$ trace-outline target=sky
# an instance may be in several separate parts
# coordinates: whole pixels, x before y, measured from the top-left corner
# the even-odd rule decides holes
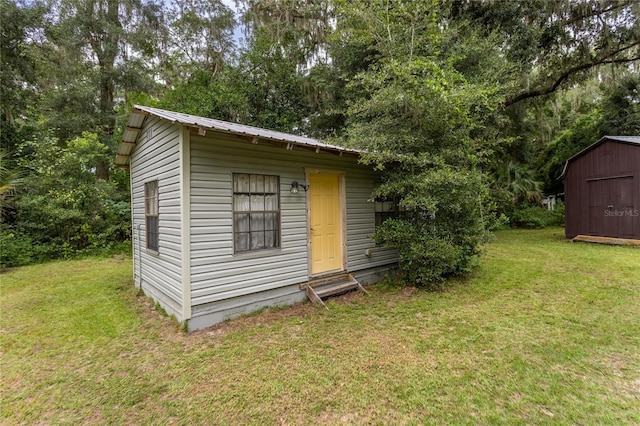
[[[231,10],[235,11],[235,17],[238,22],[234,31],[234,42],[239,46],[244,44],[244,36],[241,25],[239,25],[240,16],[235,0],[221,0],[223,4],[230,8]]]

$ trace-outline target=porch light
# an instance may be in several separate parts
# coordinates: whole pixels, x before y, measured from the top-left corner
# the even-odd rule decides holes
[[[305,189],[304,190],[305,192],[308,191],[309,187],[309,185],[300,184],[296,181],[293,181],[291,184],[291,188],[290,192],[293,194],[297,194],[299,192],[299,188]]]

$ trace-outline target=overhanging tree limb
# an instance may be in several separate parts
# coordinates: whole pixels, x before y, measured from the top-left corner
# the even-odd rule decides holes
[[[636,46],[640,45],[640,40],[635,42],[602,56],[602,57],[590,62],[580,64],[570,68],[558,76],[550,86],[540,88],[515,95],[506,99],[505,106],[510,106],[527,99],[546,95],[555,92],[568,78],[577,73],[594,67],[599,65],[628,63],[640,60],[640,53],[629,57],[622,57],[616,58],[614,57]]]

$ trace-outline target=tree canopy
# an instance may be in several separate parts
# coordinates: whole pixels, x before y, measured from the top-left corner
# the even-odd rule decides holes
[[[513,214],[521,205],[536,204],[543,194],[560,194],[559,171],[567,158],[605,134],[639,134],[640,3],[634,0],[518,1],[444,0],[392,1],[339,0],[320,1],[237,0],[235,10],[220,0],[157,1],[149,0],[1,0],[2,12],[0,89],[2,168],[12,191],[3,192],[2,239],[18,253],[26,241],[41,248],[32,259],[69,255],[127,239],[127,178],[110,166],[129,107],[136,103],[322,138],[332,142],[362,148],[369,152],[362,159],[380,172],[380,184],[371,196],[395,202],[397,214],[376,230],[376,241],[399,248],[406,279],[428,286],[469,269],[495,219]]]

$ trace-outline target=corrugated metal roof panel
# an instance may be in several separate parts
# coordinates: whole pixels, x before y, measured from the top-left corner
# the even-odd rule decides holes
[[[127,128],[124,132],[122,142],[118,148],[115,164],[119,166],[127,166],[129,162],[128,158],[133,150],[134,145],[128,144],[136,141],[139,134],[135,129],[141,129],[147,115],[153,115],[178,124],[196,127],[206,130],[214,130],[239,135],[243,135],[268,140],[290,143],[296,145],[320,149],[326,151],[359,155],[361,151],[324,143],[312,138],[235,123],[155,108],[135,105],[128,120]]]
[[[255,136],[266,139],[288,142],[315,147],[328,148],[346,152],[358,153],[358,150],[350,149],[324,143],[315,139],[251,126],[187,114],[148,107],[136,106],[135,108],[180,124],[189,125],[236,134]]]
[[[134,108],[128,119],[127,125],[123,133],[122,140],[118,147],[116,157],[114,164],[119,167],[127,167],[129,163],[129,158],[133,150],[145,119],[148,113],[142,111],[138,111]]]
[[[139,112],[140,111],[136,111],[137,107],[134,107],[134,109],[131,114],[128,121],[128,126],[130,127],[137,128],[141,128],[143,123],[145,119],[148,114]]]
[[[640,144],[640,136],[604,136],[605,139],[612,140],[629,143]]]

